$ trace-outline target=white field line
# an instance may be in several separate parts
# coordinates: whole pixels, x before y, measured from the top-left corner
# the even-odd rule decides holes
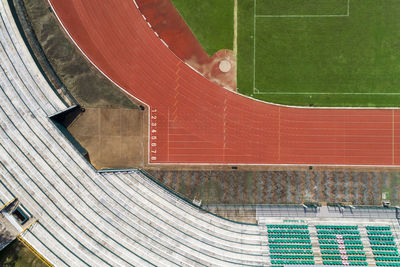
[[[237,58],[237,34],[238,16],[238,12],[237,1],[239,0],[234,0],[234,30],[233,49],[236,60]]]
[[[347,3],[347,16],[350,16],[350,0],[348,0]]]
[[[238,0],[234,0],[234,31],[233,50],[236,62],[236,65],[235,78],[237,82],[237,73],[238,69],[237,67],[238,57],[237,53],[238,49],[237,50],[238,34]],[[237,85],[236,86],[237,88]]]
[[[254,91],[255,94],[259,94],[278,95],[400,95],[400,92],[373,92],[369,93],[367,92],[264,92],[260,91],[256,88]]]
[[[345,109],[366,110],[370,110],[374,109],[378,110],[393,109],[399,110],[400,108],[395,106],[391,107],[345,107],[341,106],[327,107],[315,107],[290,105],[280,104],[275,103],[257,99],[250,96],[244,95],[240,93],[235,91],[229,90],[225,88],[228,94],[234,94],[252,101],[271,105],[291,108],[304,109],[326,109],[324,110],[333,109]],[[140,102],[144,104],[149,108],[152,108],[148,104],[139,99],[135,96],[129,93],[101,71],[101,69],[90,60],[88,56],[84,53],[71,36],[59,18],[56,13],[54,13],[63,28],[67,34],[76,46],[89,61],[108,79],[127,94],[132,96]],[[185,63],[185,65],[191,67],[191,69],[195,71],[199,76],[205,77],[189,65]],[[253,92],[255,89],[258,93],[260,91],[253,87]],[[136,0],[132,0],[137,7]],[[150,116],[148,116],[148,121],[150,124]],[[51,0],[47,0],[51,6]],[[171,50],[169,51],[176,56]],[[151,28],[152,32],[155,30]],[[150,135],[150,128],[148,131]],[[150,145],[148,147],[150,150]],[[363,164],[359,166],[364,166]]]
[[[255,88],[256,88],[255,84],[256,76],[256,4],[257,0],[254,0],[253,3],[254,8],[253,13],[253,95],[255,92]]]
[[[255,56],[256,47],[255,34],[254,35],[254,64],[253,71],[254,69],[253,78],[253,94],[277,95],[400,95],[400,93],[392,92],[375,92],[371,93],[355,92],[297,92],[263,92],[255,88],[255,81],[256,73],[255,62],[256,54]],[[346,17],[350,16],[350,0],[347,0],[347,14],[339,15],[257,15],[255,7],[254,8],[254,28],[256,24],[255,18],[261,18],[296,17],[305,17],[303,18],[310,17]],[[255,33],[255,29],[254,32]]]
[[[258,0],[253,0],[254,5],[253,18],[253,94],[279,94],[281,93],[260,92],[256,87],[256,19],[259,18],[297,18],[295,17],[302,18],[323,17],[346,17],[350,16],[350,0],[347,0],[347,14],[329,15],[275,15],[257,15],[256,9],[257,1]],[[321,93],[311,93],[314,94],[323,94]],[[340,94],[347,94],[345,93],[337,93]],[[296,94],[302,94],[300,93],[293,93]],[[309,93],[302,93],[305,94],[311,94]],[[350,93],[348,94],[352,94],[354,93]]]

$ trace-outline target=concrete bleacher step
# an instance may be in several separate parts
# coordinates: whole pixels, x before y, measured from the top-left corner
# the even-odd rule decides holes
[[[143,190],[142,192],[144,192]]]
[[[310,232],[312,248],[314,256],[314,260],[316,264],[322,264],[322,256],[319,244],[317,235],[317,231],[314,224],[309,224],[309,226],[308,228]]]
[[[397,247],[400,247],[400,228],[399,223],[394,223],[391,225],[393,236],[394,236],[394,240],[396,243]]]
[[[47,158],[46,161],[50,162],[52,161]],[[25,140],[21,139],[17,139],[22,142]],[[31,150],[30,153],[32,154],[33,153],[34,155],[34,151]],[[73,169],[75,168],[70,168]],[[28,145],[27,147],[29,147]],[[22,146],[22,145],[21,144],[21,146]]]
[[[145,186],[141,189],[147,192],[156,192],[160,194],[154,194],[154,201],[158,201],[159,204],[164,205],[166,204],[162,204],[169,202],[174,205],[168,206],[176,211],[182,207],[189,216],[188,219],[194,218],[193,219],[192,223],[204,223],[204,219],[210,220],[209,214],[198,213],[188,213],[193,210],[193,207],[182,201],[171,197],[171,193],[152,183],[147,179],[142,174],[138,173],[140,175],[136,176],[124,177],[123,175],[119,176],[124,179],[124,182],[128,185],[134,186],[137,184],[131,182],[135,181]],[[209,221],[209,223],[215,224],[215,227],[219,228],[222,234],[224,232],[232,237],[237,236],[237,232],[241,234],[238,236],[249,234],[248,238],[252,237],[254,240],[259,242],[262,238],[262,236],[257,226],[251,227],[244,227],[244,225],[238,225],[229,221],[214,218],[213,220]],[[175,200],[172,203],[171,200]]]
[[[365,225],[361,226],[360,225],[359,229],[361,237],[362,244],[364,247],[365,254],[367,258],[367,263],[370,265],[376,265],[376,263],[374,257],[368,237],[366,227]]]
[[[8,48],[15,48],[8,50],[13,54],[15,59],[19,65],[16,65],[25,68],[25,71],[19,72],[20,75],[24,75],[25,79],[33,84],[37,85],[32,92],[42,99],[44,105],[48,104],[54,108],[58,111],[66,108],[65,104],[61,100],[55,93],[48,94],[49,90],[52,90],[38,68],[24,42],[20,34],[16,24],[14,23],[12,15],[7,3],[2,0],[1,6],[2,16],[2,20],[5,26],[4,37],[8,37],[5,35],[7,34],[9,39],[5,38],[5,40],[9,40],[12,42],[8,43]],[[23,61],[19,53],[23,54],[25,58]],[[31,86],[28,82],[26,86]]]
[[[117,265],[125,265],[129,258],[139,266],[149,265],[144,261],[140,260],[140,256],[149,258],[158,265],[168,265],[173,262],[182,265],[193,265],[195,259],[198,263],[219,265],[225,259],[244,264],[264,265],[265,259],[261,257],[244,257],[240,254],[236,254],[239,250],[255,252],[267,251],[267,246],[255,246],[262,238],[258,229],[254,226],[237,224],[200,212],[184,203],[168,192],[158,203],[172,211],[177,205],[184,209],[181,216],[187,224],[176,224],[184,234],[190,224],[202,228],[202,232],[191,227],[191,234],[197,235],[197,243],[186,238],[179,232],[171,231],[165,222],[160,222],[158,232],[150,227],[155,225],[154,220],[137,211],[137,206],[127,205],[117,190],[112,190],[101,186],[102,182],[101,176],[89,165],[63,137],[58,130],[46,117],[57,109],[48,100],[54,95],[50,88],[32,82],[32,77],[14,49],[0,51],[1,65],[2,69],[0,80],[2,100],[0,116],[3,123],[0,133],[2,141],[0,149],[2,154],[6,155],[4,164],[0,169],[6,178],[7,188],[15,188],[32,212],[40,215],[47,227],[35,227],[23,237],[58,265],[63,266],[66,262],[77,263],[81,262],[100,267],[107,262]],[[114,224],[120,220],[114,212],[119,212],[137,225],[141,232],[134,232],[132,226]],[[158,186],[146,187],[141,186],[136,189],[153,197],[163,191]],[[4,48],[11,47],[13,42],[5,33],[0,36],[1,44],[5,44]],[[145,232],[160,239],[161,243],[157,244],[144,237]],[[119,243],[129,245],[124,248],[108,237],[117,236]],[[104,222],[104,216],[110,223],[106,229]],[[84,246],[93,249],[96,253],[83,249]],[[175,236],[175,241],[166,237],[171,234]],[[168,220],[172,223],[175,217],[171,215]],[[45,246],[46,243],[55,244],[50,248]],[[183,244],[191,245],[186,247],[178,244],[178,240]],[[112,250],[118,250],[121,254],[113,254]],[[188,213],[194,218],[188,220]],[[234,233],[225,229],[234,229]],[[122,205],[129,208],[125,211]],[[239,243],[235,245],[235,237]],[[247,239],[251,245],[246,245]],[[181,252],[179,256],[175,251]],[[175,250],[170,250],[166,245]],[[52,101],[56,102],[56,96]],[[219,247],[227,250],[222,251]],[[51,215],[56,217],[57,221]]]

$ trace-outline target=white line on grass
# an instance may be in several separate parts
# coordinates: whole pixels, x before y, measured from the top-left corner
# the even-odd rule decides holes
[[[261,94],[280,95],[400,95],[400,92],[262,92],[255,88],[254,93],[257,94]]]
[[[255,92],[255,88],[256,70],[256,1],[258,0],[254,0],[253,3],[254,7],[253,14],[253,95]]]
[[[238,39],[238,0],[234,0],[234,35],[233,46],[233,50],[236,62],[238,61],[238,55],[237,51],[238,51],[237,47]],[[235,77],[237,77],[237,73],[238,69],[236,66],[235,71]],[[236,65],[237,67],[237,64]]]
[[[350,0],[348,0],[347,3],[347,15],[350,16]]]
[[[301,18],[324,17],[346,17],[350,16],[350,0],[347,0],[347,14],[329,15],[274,15],[257,15],[256,7],[257,5],[257,0],[253,0],[253,9],[254,7],[253,14],[253,94],[289,94],[287,93],[262,92],[255,88],[256,84],[256,19],[259,18],[297,18],[295,17]],[[305,94],[325,94],[323,93],[302,93]],[[355,94],[353,93],[335,93],[338,94]],[[300,93],[291,93],[294,94],[302,94]],[[367,94],[372,94],[370,93],[364,93]],[[357,93],[360,94],[364,94],[362,93]],[[378,94],[380,93],[375,93]],[[387,93],[382,93],[385,94]]]
[[[237,26],[238,14],[237,9],[238,11],[237,4],[238,4],[237,1],[239,0],[234,0],[234,31],[233,48],[234,54],[237,59]]]
[[[346,17],[350,16],[350,0],[347,0],[347,14],[328,15],[330,14],[324,15],[256,15],[256,0],[254,0],[253,25],[254,30],[253,45],[254,49],[253,50],[253,94],[286,95],[400,95],[400,93],[354,93],[350,92],[346,93],[334,92],[330,93],[320,92],[313,93],[307,92],[262,92],[255,87],[256,77],[256,36],[256,18],[297,18],[295,17],[301,18],[324,17]]]

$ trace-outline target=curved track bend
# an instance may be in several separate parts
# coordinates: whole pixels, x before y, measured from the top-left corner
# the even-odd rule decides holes
[[[145,103],[150,107],[150,128],[149,163],[190,164],[237,164],[352,165],[383,165],[392,166],[400,164],[400,111],[396,109],[343,109],[303,108],[288,107],[260,102],[229,91],[212,83],[194,71],[171,52],[154,33],[140,13],[133,0],[49,0],[63,26],[80,49],[103,73],[124,90]]]

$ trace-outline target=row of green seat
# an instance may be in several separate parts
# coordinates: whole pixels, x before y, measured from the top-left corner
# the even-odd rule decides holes
[[[393,246],[371,246],[372,250],[386,250],[393,251],[397,251],[397,247]]]
[[[319,243],[324,244],[338,244],[338,241],[336,240],[325,240],[321,239],[317,241],[319,241]],[[360,240],[343,240],[344,244],[362,244],[362,241]]]
[[[304,260],[297,261],[295,260],[271,260],[271,264],[293,264],[293,265],[297,264],[300,265],[298,264],[307,265],[315,265],[315,263],[314,261]]]
[[[352,266],[368,266],[368,263],[364,261],[365,262],[349,262],[349,265]]]
[[[337,230],[341,229],[346,230],[357,230],[358,228],[358,226],[354,226],[340,225],[315,225],[316,229],[333,229]]]
[[[337,236],[335,235],[326,235],[318,234],[318,238],[323,239],[337,239]],[[358,240],[362,238],[358,235],[344,235],[343,234],[342,239],[354,239]]]
[[[308,229],[308,225],[283,225],[271,224],[266,226],[268,227],[266,228],[275,228],[292,229]]]
[[[387,266],[391,267],[400,266],[400,263],[394,262],[389,263],[383,262],[376,262],[376,265],[379,266]]]
[[[393,235],[392,232],[388,231],[368,231],[367,234],[370,235],[379,235],[377,236],[381,235],[384,235],[389,236]]]
[[[295,245],[293,244],[289,245],[273,244],[269,244],[270,249],[271,248],[275,248],[292,249],[311,249],[312,247],[312,245]]]
[[[376,236],[368,235],[368,238],[372,240],[388,241],[393,241],[394,239],[394,237],[392,236]]]
[[[345,265],[341,262],[343,261],[323,261],[323,264],[326,265]],[[366,262],[349,262],[348,261],[349,265],[354,266],[366,266],[369,264]]]
[[[392,246],[397,244],[393,241],[380,241],[370,240],[371,245],[392,245]]]
[[[366,226],[366,229],[369,230],[384,231],[391,230],[391,227],[389,226]]]
[[[400,257],[375,257],[375,260],[378,261],[394,261],[398,262],[400,261]]]
[[[360,234],[359,231],[355,230],[318,230],[317,233],[320,234],[343,234],[354,235],[358,235]]]
[[[320,248],[323,249],[339,249],[339,246],[337,245],[320,245]]]
[[[325,260],[342,260],[342,256],[332,255],[328,256],[326,255],[322,255],[322,259]],[[347,256],[347,260],[366,261],[366,257],[364,256]]]
[[[364,247],[362,246],[346,245],[345,244],[345,249],[348,250],[363,250]],[[320,248],[323,249],[339,249],[339,246],[331,245],[320,245]]]
[[[301,243],[305,244],[304,243],[308,244],[312,242],[311,241],[310,239],[283,239],[279,238],[273,239],[269,238],[269,243]]]
[[[348,251],[346,251],[346,255],[365,255],[365,252],[364,251],[360,251],[354,250],[356,251],[350,250]],[[321,250],[321,253],[324,254],[343,254],[339,251],[341,250]]]
[[[282,234],[268,234],[268,237],[271,238],[287,238],[289,237],[293,239],[310,239],[310,235],[308,234],[292,234],[288,235]]]
[[[396,251],[373,251],[374,256],[375,255],[382,256],[399,256],[399,253]]]
[[[289,249],[291,250],[279,249],[270,249],[270,254],[311,254],[313,253],[312,250],[295,250]]]
[[[271,256],[270,254],[271,259],[290,259],[301,260],[305,260],[314,259],[314,256],[312,255],[279,255],[281,254],[276,255],[272,254]]]

